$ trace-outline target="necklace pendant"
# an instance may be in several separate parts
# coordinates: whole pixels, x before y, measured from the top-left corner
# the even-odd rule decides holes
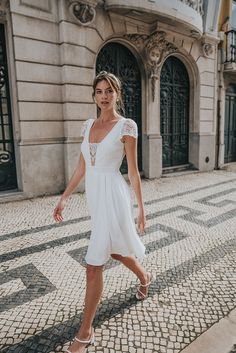
[[[91,157],[91,165],[94,166],[95,164],[95,158],[93,157]]]
[[[89,147],[90,153],[91,165],[94,166],[95,164],[96,158],[97,144],[90,144]]]

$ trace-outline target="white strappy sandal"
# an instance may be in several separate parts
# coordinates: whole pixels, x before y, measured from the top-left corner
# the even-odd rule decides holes
[[[147,294],[144,294],[139,288],[136,294],[136,299],[139,300],[143,300],[148,296],[148,292]],[[153,278],[152,275],[153,274],[148,274],[150,275],[149,278],[149,282],[145,284],[140,283],[139,286],[142,287],[149,287],[151,283]]]
[[[84,346],[85,350],[89,345],[94,345],[95,343],[95,339],[94,328],[93,331],[91,335],[91,338],[88,340],[81,340],[76,337],[74,337],[74,340],[81,343],[86,344],[85,348]],[[65,353],[67,352],[68,353],[72,353],[71,351],[67,350],[66,349]]]

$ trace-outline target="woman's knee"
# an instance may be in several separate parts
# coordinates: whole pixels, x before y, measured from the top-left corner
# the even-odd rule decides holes
[[[123,257],[121,256],[123,255],[115,254],[111,254],[111,257],[116,260],[121,261]]]
[[[93,279],[99,274],[103,271],[103,265],[99,266],[96,266],[87,264],[86,270],[87,278],[87,279],[91,280]]]

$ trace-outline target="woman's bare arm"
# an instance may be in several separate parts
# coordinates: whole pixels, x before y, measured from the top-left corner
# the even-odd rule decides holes
[[[80,155],[78,164],[67,186],[61,197],[61,199],[67,200],[70,195],[71,195],[74,190],[79,184],[83,178],[85,174],[85,161],[83,156],[82,153]]]
[[[137,163],[137,139],[133,137],[127,135],[122,138],[124,143],[126,156],[128,165],[128,177],[133,188],[135,193],[139,209],[139,214],[137,222],[138,223],[138,227],[141,233],[143,233],[145,225],[146,220],[145,219],[144,205],[143,200],[141,186],[141,181]]]
[[[63,220],[62,213],[63,210],[65,205],[66,200],[67,200],[74,190],[79,184],[83,178],[85,174],[85,161],[83,156],[81,152],[78,164],[67,186],[54,210],[53,216],[56,222],[59,222]]]

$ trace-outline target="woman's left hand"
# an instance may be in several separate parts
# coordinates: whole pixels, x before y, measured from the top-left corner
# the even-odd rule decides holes
[[[144,212],[140,211],[137,219],[137,224],[138,230],[141,236],[142,235],[144,234],[144,230],[146,222],[146,218]]]

